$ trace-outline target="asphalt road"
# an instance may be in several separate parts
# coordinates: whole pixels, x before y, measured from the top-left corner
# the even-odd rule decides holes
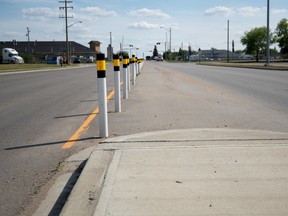
[[[114,113],[114,103],[112,99],[108,104],[109,116],[109,133],[111,137],[148,131],[188,128],[233,128],[278,131],[288,132],[288,71],[275,71],[199,66],[192,63],[178,64],[171,64],[163,62],[146,62],[140,75],[129,93],[129,99],[122,101],[122,113]],[[1,196],[1,208],[0,215],[14,215],[22,211],[24,206],[31,201],[31,197],[36,197],[40,187],[46,183],[59,169],[59,164],[72,154],[82,149],[95,145],[99,142],[98,135],[98,121],[94,120],[87,131],[82,134],[79,140],[71,149],[60,149],[97,106],[97,84],[95,66],[86,68],[5,75],[0,75],[0,128],[1,146],[0,150],[1,182],[0,191],[6,196]],[[113,88],[112,68],[110,64],[107,74],[108,91]]]
[[[97,105],[98,90],[97,83],[97,75],[95,65],[90,67],[70,69],[62,68],[58,70],[41,72],[0,75],[0,99],[1,103],[0,110],[0,152],[1,156],[0,159],[1,173],[0,178],[1,204],[0,215],[15,215],[23,210],[22,207],[31,201],[31,197],[39,192],[39,188],[53,176],[59,167],[61,162],[70,155],[84,148],[89,147],[89,143],[75,148],[63,150],[61,148],[69,139],[82,123],[93,111]],[[112,74],[107,72],[108,91],[113,88]],[[91,140],[98,136],[94,133],[94,137],[90,137]],[[111,72],[111,65],[109,68]]]

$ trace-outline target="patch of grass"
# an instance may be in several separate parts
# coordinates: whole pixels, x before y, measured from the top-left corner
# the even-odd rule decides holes
[[[264,66],[265,63],[245,63],[237,63],[233,62],[229,63],[221,62],[202,62],[197,64],[202,65],[212,66],[229,67],[245,68],[252,69],[259,69],[276,70],[288,70],[288,65],[273,65],[273,63],[270,63],[272,64],[268,66]]]
[[[54,64],[56,65],[52,64],[0,64],[0,73],[7,72],[14,72],[30,70],[47,69],[59,68],[61,66]]]

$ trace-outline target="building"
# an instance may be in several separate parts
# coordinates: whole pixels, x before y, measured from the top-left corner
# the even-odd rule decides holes
[[[41,60],[45,60],[48,56],[57,56],[62,55],[62,56],[66,55],[66,42],[64,41],[29,41],[31,42],[23,41],[14,41],[16,40],[8,42],[2,41],[0,41],[0,46],[2,47],[13,48],[18,51],[19,55],[27,54],[31,54],[36,58]],[[90,48],[78,43],[73,41],[69,41],[69,45],[70,55],[71,57],[76,56],[83,56],[84,58],[92,56],[96,56],[96,49],[90,49]],[[100,41],[98,45],[97,50],[100,50]]]
[[[190,60],[199,60],[199,56],[200,57],[200,60],[227,60],[227,50],[222,50],[214,49],[214,48],[210,50],[201,50],[200,53],[201,51],[200,56],[199,53],[195,54],[190,56]],[[240,55],[236,53],[229,51],[229,59],[232,60],[236,60],[240,59]]]
[[[113,60],[113,48],[110,43],[109,46],[107,48],[107,59],[109,60]]]
[[[90,48],[90,49],[94,51],[96,54],[101,53],[101,46],[100,48],[101,44],[99,41],[91,41],[89,42]]]

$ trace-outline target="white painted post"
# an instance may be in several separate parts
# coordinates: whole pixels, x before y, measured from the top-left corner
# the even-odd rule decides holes
[[[108,121],[107,102],[107,98],[106,91],[107,93],[106,80],[106,68],[105,55],[103,54],[97,54],[97,73],[98,87],[99,113],[100,132],[100,136],[101,138],[108,137]]]
[[[132,90],[131,89],[131,80],[130,65],[130,60],[128,57],[127,64],[127,78],[128,82],[127,80],[128,84],[128,91]]]
[[[135,62],[136,74],[136,78],[137,80],[137,76],[139,73],[138,63],[138,59],[136,56],[135,58]]]
[[[129,58],[126,56],[124,56],[123,59],[123,99],[128,99],[128,81],[129,83],[128,78],[128,68],[127,70],[128,60]]]
[[[135,85],[136,77],[135,60],[137,59],[135,59],[135,55],[132,55],[132,85]]]
[[[137,62],[138,70],[138,74],[140,74],[141,68],[141,59],[138,59]]]
[[[121,99],[120,82],[120,64],[119,55],[113,55],[114,69],[114,80],[115,98],[115,112],[121,112]]]

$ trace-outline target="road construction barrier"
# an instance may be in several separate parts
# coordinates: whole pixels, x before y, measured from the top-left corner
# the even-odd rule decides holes
[[[113,55],[114,71],[114,80],[115,98],[115,112],[121,112],[121,98],[120,81],[120,62],[119,55]]]
[[[100,133],[100,137],[105,138],[103,137],[108,137],[108,121],[107,102],[107,98],[106,94],[107,90],[106,81],[106,66],[105,55],[103,54],[97,54],[97,71],[98,89],[98,93],[99,113]]]
[[[123,99],[128,99],[128,81],[129,83],[128,76],[128,62],[129,58],[128,56],[124,56],[123,59],[123,64],[122,62],[123,66]]]

